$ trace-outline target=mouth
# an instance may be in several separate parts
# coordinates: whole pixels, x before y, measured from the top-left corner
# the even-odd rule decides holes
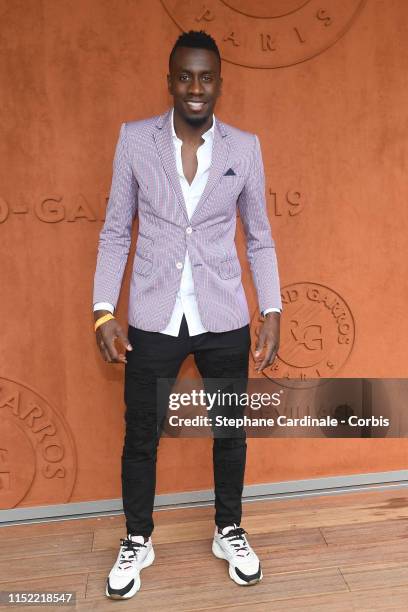
[[[206,102],[201,102],[203,101],[198,102],[194,101],[186,101],[186,105],[191,111],[195,112],[199,112],[203,110],[206,104]]]

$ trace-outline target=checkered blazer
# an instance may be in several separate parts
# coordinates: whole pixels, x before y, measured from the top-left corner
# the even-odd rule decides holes
[[[247,240],[247,254],[261,311],[269,307],[282,307],[276,253],[266,209],[264,169],[258,137],[216,120],[211,168],[206,186],[193,214],[189,221],[177,170],[171,131],[171,111],[144,120],[127,122],[121,125],[113,163],[113,176],[104,225],[100,232],[92,302],[109,302],[116,307],[130,247],[133,218],[138,214],[139,228],[132,270],[127,321],[133,326],[148,331],[162,331],[167,325],[171,316],[180,284],[186,248],[191,261],[196,297],[202,322],[207,331],[222,332],[245,326],[250,320],[247,302],[241,279],[241,269],[234,240],[238,205]]]

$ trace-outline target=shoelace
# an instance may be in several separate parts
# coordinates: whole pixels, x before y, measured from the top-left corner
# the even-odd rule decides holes
[[[249,546],[244,534],[247,533],[242,527],[237,527],[236,529],[230,530],[227,534],[221,535],[221,539],[227,539],[230,544],[234,547],[236,552],[238,556],[248,556],[250,553]],[[237,540],[236,542],[233,540]]]
[[[146,548],[146,544],[139,543],[134,541],[127,538],[121,538],[121,551],[120,558],[118,564],[118,568],[125,570],[131,567],[132,563],[137,557],[138,553],[142,547]]]

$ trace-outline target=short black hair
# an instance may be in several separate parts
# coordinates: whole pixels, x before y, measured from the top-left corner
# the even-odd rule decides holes
[[[176,41],[171,51],[169,58],[169,70],[176,50],[180,47],[207,49],[213,51],[217,56],[219,61],[220,69],[221,71],[221,58],[219,50],[214,38],[203,30],[197,31],[191,30],[181,34]]]

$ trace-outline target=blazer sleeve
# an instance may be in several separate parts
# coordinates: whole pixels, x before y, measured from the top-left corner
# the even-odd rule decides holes
[[[133,220],[137,212],[138,198],[138,185],[131,167],[128,150],[126,123],[122,123],[114,156],[111,188],[106,211],[105,221],[99,236],[98,249],[93,291],[93,304],[100,302],[109,302],[116,308],[131,243],[131,237]]]
[[[247,179],[238,199],[237,203],[247,240],[247,255],[255,287],[257,292],[258,302],[260,312],[270,308],[282,308],[279,274],[274,241],[272,237],[270,223],[268,218],[266,206],[264,169],[258,136],[254,134],[254,143],[251,164]]]

